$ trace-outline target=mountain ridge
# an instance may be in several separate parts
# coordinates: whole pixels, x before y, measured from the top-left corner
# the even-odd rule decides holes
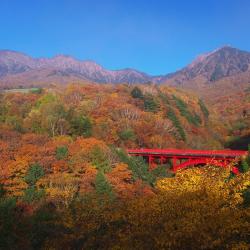
[[[92,60],[80,60],[70,55],[59,54],[49,58],[44,57],[34,58],[24,53],[11,50],[0,50],[0,85],[8,86],[8,83],[15,81],[22,83],[22,78],[24,83],[30,84],[42,82],[57,82],[62,83],[74,80],[95,82],[98,83],[127,83],[131,84],[152,82],[158,84],[165,84],[173,86],[189,86],[191,81],[206,84],[210,84],[226,77],[234,76],[246,72],[250,71],[250,52],[241,50],[228,46],[224,46],[213,51],[199,55],[190,64],[175,72],[163,75],[153,76],[132,68],[127,68],[115,70],[110,70],[105,68],[101,65]]]

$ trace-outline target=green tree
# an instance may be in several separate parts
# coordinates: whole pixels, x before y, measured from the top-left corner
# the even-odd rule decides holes
[[[152,186],[153,186],[155,181],[155,177],[152,172],[149,171],[149,166],[144,160],[142,157],[134,157],[128,156],[125,152],[121,150],[117,150],[116,152],[121,161],[127,164],[129,169],[132,171],[134,181],[135,180],[140,179]]]
[[[100,171],[104,173],[109,172],[111,170],[110,163],[108,157],[100,148],[101,147],[95,146],[91,152],[91,159],[92,165],[93,165]]]
[[[24,192],[24,195],[23,200],[29,203],[40,200],[40,199],[44,197],[45,193],[45,191],[43,189],[39,190],[34,186],[32,186],[28,187]]]
[[[92,134],[92,124],[89,118],[84,116],[76,116],[78,117],[74,117],[71,121],[71,130],[73,135],[83,136],[86,137],[90,137]]]
[[[193,120],[194,118],[194,122],[197,126],[200,125],[201,125],[202,121],[200,117],[197,113],[194,113]]]
[[[160,178],[167,177],[167,173],[166,169],[167,170],[166,166],[157,166],[156,168],[152,170],[152,174],[157,178]]]
[[[250,168],[248,163],[247,160],[243,160],[240,167],[241,172],[245,173],[245,172],[249,171],[249,167]]]
[[[108,198],[112,200],[116,197],[115,196],[113,192],[112,187],[108,181],[107,180],[103,172],[104,171],[98,171],[98,172],[95,179],[95,187],[96,193],[99,197],[100,198],[104,198],[104,199]]]
[[[28,170],[25,177],[24,178],[25,181],[28,185],[33,186],[34,186],[39,179],[44,176],[44,171],[43,169],[39,164],[35,163],[36,164],[32,164]]]
[[[209,112],[205,104],[202,99],[201,100],[200,98],[198,103],[203,114],[207,119],[209,116]]]
[[[199,126],[201,122],[200,117],[198,118],[196,114],[196,117],[192,115],[192,114],[188,109],[187,105],[182,99],[177,97],[174,94],[173,96],[174,101],[175,99],[176,105],[176,106],[180,112],[181,115],[186,118],[187,121],[192,124],[196,126]]]
[[[167,95],[163,93],[159,90],[158,93],[159,91],[159,96],[164,104],[166,105],[170,105],[170,103],[169,99]]]
[[[142,99],[143,98],[143,94],[141,90],[141,89],[136,86],[136,87],[133,88],[131,92],[131,96],[134,98],[137,98]]]
[[[131,129],[126,129],[122,131],[119,133],[119,135],[120,139],[124,141],[131,140],[135,140],[136,137],[133,130]]]
[[[241,172],[245,173],[246,172],[250,170],[250,143],[248,146],[248,154],[244,160],[242,160],[240,168]]]
[[[148,96],[144,96],[144,107],[146,111],[155,113],[156,112],[157,112],[159,108],[159,104],[155,98],[151,95],[146,95]]]
[[[169,109],[167,113],[167,118],[171,120],[173,124],[176,128],[179,134],[180,138],[184,141],[186,141],[186,135],[184,130],[180,122],[173,109],[169,107]]]
[[[56,150],[56,156],[57,160],[60,160],[66,158],[68,154],[68,150],[67,146],[60,146],[62,147],[57,147]]]
[[[32,165],[31,165],[27,172],[25,177],[24,178],[25,181],[28,185],[27,189],[24,192],[24,198],[23,196],[24,201],[29,202],[29,203],[40,199],[44,196],[44,190],[38,190],[36,186],[36,182],[42,177],[44,176],[44,171],[42,167],[38,164],[34,164]]]
[[[131,171],[133,175],[133,179],[135,180],[140,179],[146,183],[151,186],[154,186],[155,183],[158,178],[166,177],[170,177],[174,176],[166,172],[167,167],[165,166],[157,166],[154,170],[150,171],[148,163],[146,163],[142,157],[135,157],[127,155],[124,151],[119,149],[120,150],[116,150],[116,152],[120,160],[128,165],[128,167]]]

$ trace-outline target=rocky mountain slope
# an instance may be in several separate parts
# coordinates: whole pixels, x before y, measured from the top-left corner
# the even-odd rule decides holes
[[[194,84],[197,82],[200,84],[212,84],[224,78],[236,76],[250,71],[250,53],[243,51],[227,46],[226,46],[206,54],[201,55],[190,64],[186,67],[170,75],[167,75],[161,78],[160,82],[166,83],[170,85],[177,85]]]
[[[33,58],[22,53],[6,50],[2,50],[0,53],[0,81],[3,83],[8,83],[16,81],[20,83],[53,82],[65,82],[73,80],[85,80],[100,83],[144,83],[150,80],[151,76],[133,69],[113,70],[108,70],[92,61],[81,61],[69,56],[61,55],[50,58]]]
[[[19,85],[25,85],[51,83],[66,83],[74,81],[84,81],[100,83],[143,83],[150,82],[193,89],[197,89],[215,85],[228,78],[235,85],[239,78],[244,84],[250,82],[250,53],[226,46],[212,52],[201,55],[190,64],[177,72],[161,76],[152,76],[134,69],[110,70],[105,69],[100,65],[93,61],[84,61],[78,60],[70,56],[60,55],[50,58],[33,58],[25,54],[13,51],[5,50],[0,50],[0,86],[10,87],[14,84]]]

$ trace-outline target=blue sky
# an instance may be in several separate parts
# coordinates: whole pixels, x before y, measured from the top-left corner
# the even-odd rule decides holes
[[[109,69],[134,68],[152,74],[162,74],[174,71],[184,66],[199,54],[213,50],[224,45],[228,45],[250,51],[250,0],[244,0],[181,0],[98,0],[0,0],[0,49],[10,49],[24,52],[36,57],[44,56],[49,57],[59,54],[69,54],[79,59],[89,59],[94,60]]]

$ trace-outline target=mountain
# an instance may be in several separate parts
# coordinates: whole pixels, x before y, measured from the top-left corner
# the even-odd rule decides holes
[[[229,46],[225,46],[212,52],[201,55],[190,64],[179,71],[170,74],[159,76],[152,76],[134,69],[110,70],[106,69],[100,65],[93,61],[84,61],[78,60],[70,56],[63,55],[59,55],[52,58],[33,58],[25,54],[8,50],[0,50],[0,87],[9,87],[14,85],[19,86],[38,85],[54,83],[65,83],[79,81],[102,83],[131,83],[129,84],[151,82],[181,87],[194,90],[206,89],[209,86],[221,85],[221,82],[229,81],[231,85],[237,85],[243,83],[248,84],[250,80],[250,53]]]
[[[172,74],[167,75],[162,77],[160,80],[161,83],[178,86],[179,85],[183,85],[183,86],[192,84],[196,85],[196,83],[201,84],[212,84],[224,78],[239,75],[246,72],[250,72],[250,53],[245,51],[240,50],[229,46],[226,46],[206,54],[201,55],[190,64],[186,67]]]
[[[63,83],[65,82],[81,80],[99,83],[144,83],[149,81],[153,78],[145,73],[133,69],[113,70],[108,70],[92,61],[80,61],[70,56],[60,55],[50,58],[33,58],[22,53],[8,50],[2,50],[0,53],[0,82],[5,86],[14,82],[21,84],[30,84],[50,82],[58,82]]]
[[[0,76],[1,78],[6,76],[8,75],[21,73],[29,70],[33,67],[35,66],[32,58],[22,53],[14,52],[6,50],[2,50],[1,52],[0,50]]]

